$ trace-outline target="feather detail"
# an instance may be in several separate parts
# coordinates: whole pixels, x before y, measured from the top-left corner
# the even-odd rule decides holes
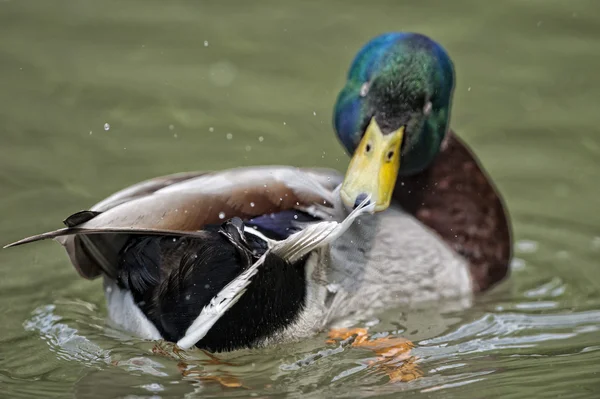
[[[177,342],[177,346],[183,349],[188,349],[192,347],[205,336],[212,327],[223,315],[228,310],[241,298],[249,284],[251,283],[251,279],[258,271],[259,266],[263,264],[268,252],[262,256],[251,266],[229,283],[212,299],[208,305],[203,308],[200,314],[187,330],[185,336]]]
[[[269,250],[247,269],[223,288],[200,313],[187,330],[185,336],[178,341],[177,345],[184,350],[190,348],[200,341],[223,315],[229,309],[241,298],[251,281],[252,277],[256,275],[260,266],[264,263],[267,256],[271,253],[279,256],[289,262],[293,263],[317,248],[330,243],[343,234],[360,215],[373,212],[375,204],[368,204],[371,198],[367,198],[340,223],[334,221],[328,222],[321,222],[309,225],[306,229],[292,235],[284,240],[273,243],[271,239]]]
[[[277,242],[272,248],[272,252],[277,255],[290,262],[294,262],[306,255],[315,249],[319,247],[330,243],[342,235],[352,224],[358,217],[366,213],[373,213],[375,208],[375,204],[370,204],[370,196],[365,199],[341,222],[332,221],[326,222],[321,222],[309,225],[299,232],[292,235],[285,240]]]
[[[334,200],[333,190],[340,179],[339,173],[330,170],[308,169],[280,166],[238,168],[216,172],[191,172],[155,178],[132,186],[116,193],[92,207],[89,211],[81,211],[65,219],[66,228],[26,238],[6,246],[10,247],[55,237],[65,248],[72,262],[82,277],[92,279],[102,274],[114,275],[115,259],[129,237],[134,234],[183,236],[196,236],[206,225],[218,225],[225,219],[237,217],[247,220],[262,215],[304,207],[317,206],[331,214]]]

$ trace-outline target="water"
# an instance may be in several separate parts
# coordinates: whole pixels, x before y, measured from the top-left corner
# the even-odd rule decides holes
[[[4,397],[113,397],[274,396],[341,397],[406,395],[467,398],[596,397],[600,388],[600,278],[597,272],[600,249],[600,214],[597,210],[600,149],[597,102],[600,97],[598,42],[600,19],[595,2],[549,0],[488,2],[484,7],[480,1],[358,2],[264,2],[52,1],[0,1],[0,241],[4,243],[59,226],[62,218],[135,181],[172,172],[272,163],[345,168],[348,160],[331,132],[331,107],[354,52],[371,37],[388,30],[420,31],[441,41],[456,62],[458,81],[452,124],[478,153],[505,196],[514,222],[517,245],[511,280],[478,299],[472,310],[446,314],[435,309],[409,314],[395,308],[371,321],[373,332],[389,332],[412,340],[422,377],[410,382],[388,383],[388,378],[365,365],[375,355],[364,349],[325,344],[325,335],[295,345],[258,351],[244,351],[222,356],[233,365],[210,365],[202,353],[186,367],[243,384],[243,388],[226,388],[182,374],[177,361],[152,353],[153,344],[137,341],[107,327],[100,283],[80,280],[57,244],[50,242],[0,252],[0,387]]]

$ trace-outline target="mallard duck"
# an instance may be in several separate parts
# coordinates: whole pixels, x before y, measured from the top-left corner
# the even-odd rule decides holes
[[[53,237],[63,245],[80,276],[89,279],[103,277],[109,320],[119,327],[145,339],[165,339],[185,348],[194,346],[217,352],[301,339],[349,316],[364,314],[374,309],[455,299],[468,303],[473,294],[488,289],[506,276],[511,255],[510,227],[502,200],[474,156],[449,128],[454,81],[454,67],[446,51],[435,41],[416,33],[388,33],[372,39],[357,53],[335,107],[334,125],[338,138],[352,156],[345,178],[333,170],[271,166],[234,169],[217,172],[192,172],[156,178],[128,187],[86,210],[67,217],[64,229],[23,239],[12,246]]]

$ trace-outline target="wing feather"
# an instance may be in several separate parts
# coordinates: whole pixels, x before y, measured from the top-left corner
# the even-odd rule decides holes
[[[320,217],[333,209],[335,202],[334,190],[341,180],[341,176],[335,171],[324,169],[304,169],[282,166],[264,166],[231,169],[217,172],[190,172],[160,177],[136,184],[114,194],[95,205],[88,211],[79,212],[65,219],[66,228],[26,238],[7,246],[16,246],[44,239],[55,238],[65,247],[73,264],[82,276],[89,279],[95,278],[102,273],[113,275],[118,253],[131,234],[192,235],[208,225],[220,224],[226,219],[237,217],[244,219],[291,209],[319,209]]]

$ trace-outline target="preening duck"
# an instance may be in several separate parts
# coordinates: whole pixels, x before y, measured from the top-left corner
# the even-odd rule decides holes
[[[103,278],[109,319],[119,327],[146,339],[166,339],[186,348],[195,346],[217,352],[298,339],[314,334],[337,320],[392,306],[410,306],[455,299],[467,305],[473,294],[490,288],[506,276],[512,251],[510,227],[502,199],[474,155],[449,128],[455,69],[447,53],[437,42],[417,33],[388,33],[372,39],[356,55],[334,109],[334,126],[338,137],[352,157],[344,179],[334,170],[269,166],[233,169],[219,172],[191,172],[152,179],[122,190],[88,209],[67,218],[63,229],[21,240],[11,246],[53,237],[63,245],[79,274],[86,279]]]

